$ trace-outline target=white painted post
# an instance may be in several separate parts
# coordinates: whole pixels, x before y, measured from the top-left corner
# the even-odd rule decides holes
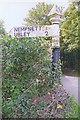
[[[56,5],[55,4],[48,15],[50,18],[50,20],[52,24],[52,29],[53,33],[52,38],[52,48],[53,46],[52,55],[52,64],[53,70],[55,66],[56,72],[54,78],[54,80],[60,80],[59,72],[58,68],[59,66],[58,65],[58,61],[60,57],[60,33],[59,22],[60,24],[62,13],[61,15],[62,10],[60,9],[61,8]]]

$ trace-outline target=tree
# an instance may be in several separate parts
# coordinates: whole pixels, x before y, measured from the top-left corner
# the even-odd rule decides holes
[[[2,20],[0,20],[0,34],[5,34],[4,23],[4,21]]]
[[[61,52],[62,60],[65,62],[67,62],[67,67],[69,67],[73,69],[79,69],[78,67],[80,63],[77,61],[80,60],[80,54],[79,56],[80,48],[80,34],[77,33],[79,33],[80,23],[80,11],[78,8],[79,8],[80,8],[80,6],[78,3],[78,7],[77,9],[76,4],[77,3],[72,3],[67,9],[64,14],[65,19],[62,24],[61,27]]]
[[[43,1],[42,3],[38,3],[35,8],[33,8],[30,10],[29,11],[28,17],[27,17],[24,19],[25,23],[25,25],[28,25],[26,26],[31,25],[47,25],[52,23],[49,21],[49,17],[47,16],[51,9],[52,9],[53,5],[52,4],[48,4],[50,5],[44,3]]]

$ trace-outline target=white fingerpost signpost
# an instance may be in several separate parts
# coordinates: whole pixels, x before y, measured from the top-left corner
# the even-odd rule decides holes
[[[55,4],[49,13],[48,15],[50,18],[50,22],[51,20],[52,25],[35,26],[27,26],[15,27],[10,31],[10,35],[13,37],[19,37],[17,38],[27,37],[31,37],[46,36],[52,36],[52,46],[54,49],[52,51],[52,62],[53,70],[55,66],[56,72],[54,79],[57,80],[59,80],[60,79],[59,74],[58,65],[58,61],[60,57],[60,31],[59,24],[61,20],[62,12],[62,8],[61,8],[56,5]]]
[[[51,9],[51,10],[48,15],[50,18],[51,24],[52,22],[52,29],[53,27],[52,31],[53,29],[52,42],[52,48],[53,46],[52,55],[52,68],[53,72],[55,67],[55,72],[56,72],[54,76],[54,80],[60,80],[59,70],[59,66],[58,61],[60,58],[60,31],[59,24],[61,20],[62,14],[62,9],[56,5]],[[55,29],[55,33],[54,31]]]

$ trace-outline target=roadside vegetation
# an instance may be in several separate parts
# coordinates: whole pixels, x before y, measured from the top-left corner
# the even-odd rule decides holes
[[[51,46],[51,42],[42,38],[20,38],[22,39],[16,38],[6,37],[2,39],[2,86],[3,84],[2,91],[2,96],[3,100],[2,109],[2,117],[7,119],[12,118],[43,118],[41,117],[48,118],[68,118],[71,116],[76,118],[78,117],[78,113],[77,106],[76,102],[72,101],[72,99],[67,93],[63,87],[60,83],[61,82],[54,82],[52,71],[51,55],[50,50]]]

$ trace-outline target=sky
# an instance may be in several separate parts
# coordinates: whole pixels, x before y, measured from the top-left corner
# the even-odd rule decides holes
[[[0,20],[4,20],[4,26],[6,30],[7,34],[13,27],[22,26],[24,23],[24,18],[28,15],[28,11],[32,8],[35,7],[38,2],[44,2],[48,4],[52,3],[50,4],[56,4],[56,5],[65,7],[65,9],[67,8],[69,4],[68,1],[69,0],[0,0]]]

